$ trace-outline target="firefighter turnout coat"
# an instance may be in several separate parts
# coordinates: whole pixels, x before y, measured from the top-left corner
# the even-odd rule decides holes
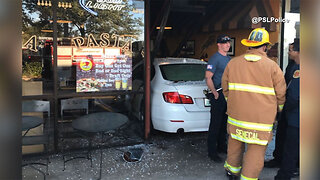
[[[283,107],[285,100],[286,85],[282,71],[276,63],[267,57],[266,53],[258,49],[252,49],[247,51],[247,53],[232,59],[228,64],[224,72],[222,79],[222,84],[223,92],[227,101],[228,127],[228,132],[231,138],[247,143],[262,145],[267,145],[272,138],[272,130],[277,111],[281,111]]]

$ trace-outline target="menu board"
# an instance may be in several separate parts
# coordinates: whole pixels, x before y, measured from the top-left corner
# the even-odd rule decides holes
[[[73,58],[76,62],[77,68],[77,73],[76,92],[95,92],[99,91],[122,90],[132,90],[132,54],[127,54],[121,53],[121,48],[115,48],[110,47],[106,48],[73,48]]]

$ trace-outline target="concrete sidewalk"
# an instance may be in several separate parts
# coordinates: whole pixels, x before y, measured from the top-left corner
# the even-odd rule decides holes
[[[122,180],[157,179],[170,179],[175,180],[179,179],[188,180],[208,179],[227,180],[223,166],[223,163],[216,163],[210,160],[207,156],[207,150],[206,141],[207,133],[188,133],[182,136],[174,134],[159,133],[151,138],[149,142],[132,146],[118,147],[103,149],[103,162],[102,179],[108,179],[113,180],[118,179]],[[92,152],[93,158],[93,167],[90,167],[90,161],[85,159],[77,159],[66,163],[66,170],[63,172],[63,164],[62,155],[54,155],[50,157],[49,174],[46,179],[72,179],[76,180],[81,179],[87,180],[92,179],[97,179],[99,175],[100,150],[95,150]],[[140,162],[136,162],[132,163],[124,161],[122,157],[123,153],[132,148],[143,148],[143,154]],[[29,167],[23,167],[23,179],[43,179],[43,175]],[[272,180],[278,169],[274,169],[264,168],[259,178],[263,180]],[[272,152],[274,148],[274,143],[271,143],[267,149],[266,159],[272,158]],[[221,155],[225,158],[227,155]]]

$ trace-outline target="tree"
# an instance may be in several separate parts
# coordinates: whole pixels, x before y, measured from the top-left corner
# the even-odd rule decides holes
[[[142,18],[138,18],[133,15],[132,10],[134,9],[133,5],[128,2],[131,0],[123,0],[122,4],[125,6],[120,11],[114,10],[95,10],[99,14],[96,16],[91,14],[85,10],[79,5],[78,1],[67,1],[72,4],[72,8],[57,8],[57,16],[58,20],[64,20],[71,21],[71,28],[67,25],[58,23],[58,37],[61,37],[65,33],[64,28],[68,28],[68,33],[71,36],[80,36],[84,37],[89,34],[99,35],[102,33],[115,33],[121,35],[125,34],[128,35],[138,35],[141,33],[141,29],[139,27],[143,26]],[[52,7],[38,6],[36,0],[23,0],[23,10],[22,17],[23,21],[22,28],[25,36],[30,36],[35,34],[39,36],[52,36],[52,34],[46,34],[45,32],[41,32],[41,29],[47,28],[52,30]]]

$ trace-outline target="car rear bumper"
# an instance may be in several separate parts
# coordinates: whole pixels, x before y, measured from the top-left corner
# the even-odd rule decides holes
[[[186,112],[182,114],[178,115],[174,114],[175,115],[169,115],[172,113],[168,112],[161,115],[163,116],[152,115],[152,121],[154,129],[161,131],[172,133],[176,133],[179,129],[183,129],[185,133],[186,132],[197,132],[208,131],[210,120],[210,112]]]

